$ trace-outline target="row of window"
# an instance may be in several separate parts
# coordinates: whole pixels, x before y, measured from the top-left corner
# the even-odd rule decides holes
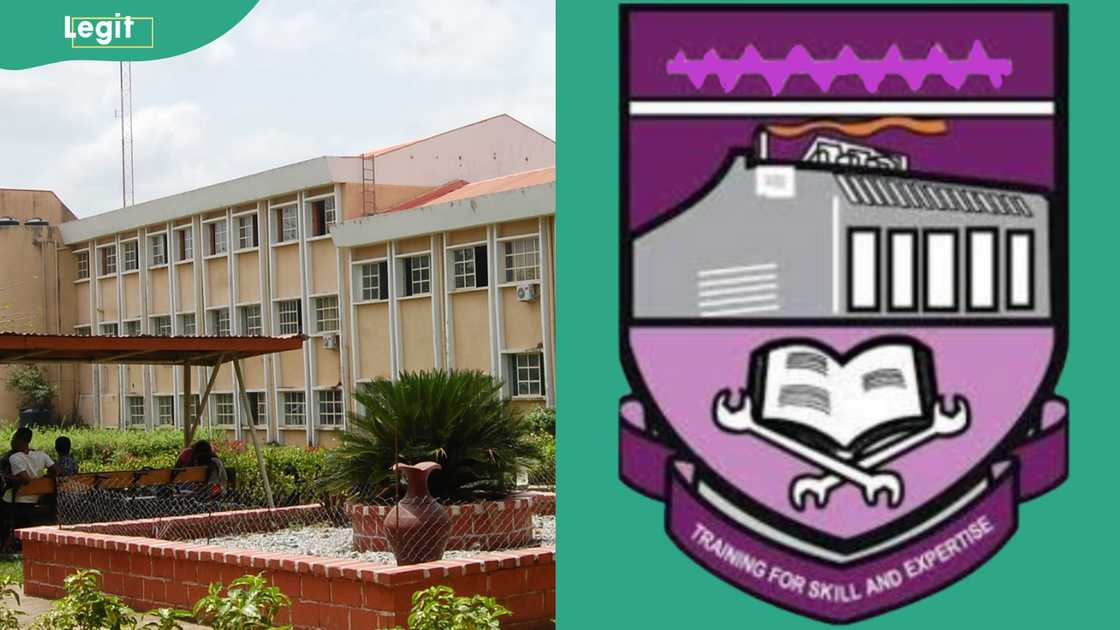
[[[486,287],[489,283],[489,269],[486,245],[470,245],[449,250],[449,261],[450,285],[452,289],[465,289]],[[536,281],[540,278],[540,251],[538,237],[532,236],[503,241],[502,274],[505,283]],[[388,260],[376,260],[355,264],[354,291],[354,301],[372,301],[389,299]],[[403,296],[423,295],[431,293],[432,268],[431,253],[423,253],[398,257],[397,272]]]
[[[339,327],[339,312],[337,295],[311,297],[314,310],[313,333],[337,332]],[[302,332],[301,300],[297,299],[276,301],[277,334],[298,334]],[[239,334],[243,336],[258,336],[263,334],[261,308],[259,303],[237,307],[240,325]],[[231,336],[230,310],[227,306],[208,310],[207,334],[219,336]],[[170,314],[150,317],[152,335],[172,336],[172,322]],[[195,316],[192,312],[178,315],[180,336],[197,335]],[[137,336],[142,334],[140,320],[122,321],[124,336]],[[115,323],[101,323],[100,334],[106,336],[119,336],[122,332]],[[90,335],[90,326],[80,326],[75,329],[78,335]]]
[[[853,312],[892,312],[917,312],[920,305],[925,312],[959,312],[962,306],[969,312],[997,312],[1001,307],[1000,287],[1004,287],[1002,305],[1005,310],[1033,310],[1035,306],[1035,236],[1032,230],[1017,229],[1004,231],[1005,257],[1000,259],[1000,231],[996,228],[969,228],[964,230],[964,260],[960,259],[962,230],[937,228],[921,230],[902,228],[885,230],[885,240],[880,229],[856,227],[848,230],[848,309]]]
[[[342,426],[344,418],[342,394],[340,389],[315,391],[319,426]],[[305,426],[306,420],[305,391],[280,391],[279,395],[281,404],[280,422],[282,426]],[[233,426],[236,421],[234,393],[211,393],[212,423],[217,426]],[[155,395],[153,399],[153,425],[158,426],[174,425],[174,397],[169,395]],[[132,427],[145,426],[146,420],[145,400],[143,396],[127,396],[126,401],[126,425]],[[256,426],[268,426],[269,420],[267,397],[263,391],[246,392],[251,405],[255,407]],[[190,414],[197,413],[199,396],[192,393]]]
[[[307,202],[310,236],[325,236],[337,219],[334,197]],[[275,228],[273,243],[280,243],[299,240],[299,221],[297,205],[293,204],[272,209]],[[229,225],[225,219],[203,222],[206,256],[228,253],[230,244]],[[238,250],[259,247],[258,218],[256,212],[232,216]],[[174,229],[174,257],[177,262],[194,259],[193,228],[189,225]],[[147,236],[150,267],[167,265],[169,254],[167,232]],[[97,272],[99,276],[113,275],[118,272],[118,248],[116,244],[97,246]],[[121,270],[127,272],[139,270],[139,239],[121,240],[119,252]],[[90,277],[89,252],[76,250],[77,279],[85,279]]]

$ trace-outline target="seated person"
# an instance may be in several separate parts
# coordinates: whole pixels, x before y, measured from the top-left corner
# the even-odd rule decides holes
[[[60,475],[71,475],[79,473],[79,465],[71,454],[72,443],[70,439],[65,436],[59,436],[55,441],[55,448],[58,459],[57,463]]]
[[[11,444],[12,453],[9,458],[10,476],[17,486],[41,477],[45,474],[57,475],[59,468],[43,451],[31,450],[24,436],[18,432],[12,437]],[[16,493],[16,488],[9,488],[4,495],[4,501],[8,503],[27,504],[37,504],[41,495],[21,495]]]
[[[0,457],[0,474],[7,476],[11,476],[10,456],[17,451],[10,449]],[[28,427],[19,427],[12,438],[18,437],[30,446],[33,436],[33,431]]]
[[[225,490],[228,482],[228,476],[224,465],[214,452],[209,442],[205,440],[199,440],[192,446],[191,466],[207,466],[207,476],[205,486],[210,496],[217,496]]]

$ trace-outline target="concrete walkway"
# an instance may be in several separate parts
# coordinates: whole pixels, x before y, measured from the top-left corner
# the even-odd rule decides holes
[[[20,588],[19,590],[21,605],[17,608],[25,613],[21,618],[21,627],[26,627],[30,625],[36,617],[48,611],[54,601],[35,597],[29,597],[25,596]],[[183,627],[187,630],[205,630],[206,627],[190,623],[183,622]],[[145,622],[155,619],[146,615],[142,620],[141,625]]]

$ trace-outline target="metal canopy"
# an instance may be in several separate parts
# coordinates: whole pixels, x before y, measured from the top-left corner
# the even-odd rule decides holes
[[[276,337],[209,337],[187,336],[182,337],[145,335],[137,336],[87,336],[0,332],[0,363],[82,363],[217,366],[223,363],[271,353],[300,349],[305,338],[302,334]]]

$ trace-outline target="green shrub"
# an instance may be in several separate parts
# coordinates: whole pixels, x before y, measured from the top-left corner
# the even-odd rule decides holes
[[[269,586],[262,574],[246,575],[233,580],[225,596],[221,594],[223,587],[221,583],[210,584],[208,595],[199,600],[193,608],[194,617],[201,623],[208,625],[216,630],[276,630],[290,626],[273,626],[274,619],[281,608],[290,605],[290,599],[276,586]]]
[[[155,617],[154,621],[150,621],[141,626],[140,630],[183,630],[184,627],[181,622],[189,619],[191,615],[188,611],[166,608],[162,608],[149,612],[148,614]]]
[[[437,585],[424,590],[414,592],[412,596],[412,606],[408,619],[408,630],[485,630],[501,628],[499,617],[510,615],[511,611],[496,603],[495,598],[476,595],[472,597],[456,596],[453,588]]]
[[[104,594],[100,590],[100,572],[96,570],[79,570],[65,578],[64,583],[65,596],[54,603],[51,610],[37,618],[30,627],[36,630],[131,630],[137,627],[137,618],[133,610],[127,606],[116,596]]]
[[[15,587],[19,582],[13,577],[8,575],[0,576],[0,630],[18,630],[20,627],[20,621],[19,617],[26,614],[18,609],[14,610],[8,607],[7,600],[14,600],[17,607],[21,604],[19,594]]]
[[[518,469],[531,467],[537,461],[537,450],[531,440],[532,430],[527,419],[516,413],[500,394],[501,384],[479,371],[434,371],[403,373],[397,382],[382,379],[360,385],[354,396],[365,412],[352,415],[349,430],[342,434],[341,446],[327,455],[322,487],[335,492],[360,495],[366,499],[393,495],[395,479],[392,466],[399,462],[414,464],[423,461],[435,461],[442,467],[430,477],[429,487],[433,495],[442,498],[466,498],[490,494],[504,495],[514,486]]]
[[[533,409],[526,413],[526,418],[530,423],[535,433],[542,433],[555,436],[556,420],[556,412],[555,408],[545,407],[539,407]]]
[[[556,485],[556,440],[554,436],[546,433],[537,433],[532,436],[532,442],[537,450],[537,463],[529,467],[529,484],[534,485]]]
[[[45,409],[50,407],[56,391],[55,387],[47,381],[42,372],[36,365],[15,364],[8,366],[6,385],[8,390],[18,395],[21,408]]]

